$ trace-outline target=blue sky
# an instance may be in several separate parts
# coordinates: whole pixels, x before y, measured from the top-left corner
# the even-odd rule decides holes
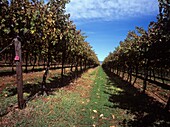
[[[124,40],[125,39],[127,34],[129,30],[134,30],[136,25],[137,26],[142,27],[146,29],[151,21],[156,21],[156,17],[158,13],[158,1],[156,0],[71,0],[69,4],[66,7],[66,11],[71,14],[71,20],[73,20],[77,27],[77,29],[81,29],[83,33],[88,36],[86,40],[88,41],[95,51],[100,61],[103,61],[106,56],[115,49],[115,47],[119,45],[119,42]]]

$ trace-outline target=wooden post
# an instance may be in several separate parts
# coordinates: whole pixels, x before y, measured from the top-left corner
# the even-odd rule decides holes
[[[22,68],[22,63],[21,48],[21,42],[17,39],[19,38],[15,38],[14,41],[15,47],[15,51],[16,57],[15,55],[16,67],[17,82],[17,86],[18,100],[18,106],[21,110],[22,109],[26,106],[24,106],[23,91],[23,83]]]

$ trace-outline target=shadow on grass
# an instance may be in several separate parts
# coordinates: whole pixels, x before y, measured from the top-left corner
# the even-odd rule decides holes
[[[81,77],[82,73],[83,73],[86,71],[84,70],[76,72],[72,72],[65,74],[64,73],[63,80],[60,75],[52,77],[53,78],[46,79],[48,80],[46,84],[46,88],[50,95],[53,91],[55,91],[59,88],[66,86],[70,84],[70,82],[73,82],[76,78]],[[29,97],[31,97],[35,95],[37,93],[41,91],[41,84],[43,83],[39,82],[35,84],[29,84],[31,83],[24,84],[23,92],[25,93],[29,93],[30,94]],[[9,89],[8,92],[9,92],[8,97],[13,96],[17,94],[17,88],[11,88],[13,89]]]
[[[136,88],[127,82],[123,80],[119,76],[109,72],[105,70],[105,72],[109,78],[108,77],[107,85],[113,85],[118,88],[122,90],[119,94],[112,94],[108,92],[105,92],[110,95],[109,100],[109,101],[113,103],[113,106],[108,106],[111,108],[117,108],[122,109],[126,111],[126,114],[130,114],[134,116],[133,119],[124,119],[120,124],[124,127],[170,127],[170,114],[169,112],[164,110],[164,106],[153,98],[145,94],[143,94]]]
[[[53,78],[49,78],[46,84],[46,89],[49,95],[54,95],[54,92],[65,86],[67,86],[77,78],[82,76],[81,75],[88,69],[76,72],[72,72],[68,73],[63,76],[63,80],[60,75],[52,77]],[[41,86],[41,82],[37,82],[39,83],[32,84],[30,83],[24,84],[23,92],[27,94],[26,101],[25,99],[25,104],[39,96],[42,95],[41,90],[42,92]],[[17,94],[17,89],[16,87],[14,88],[7,89],[8,95],[7,97],[9,97],[13,96]],[[2,114],[0,115],[3,116],[8,113],[5,112],[6,113]]]

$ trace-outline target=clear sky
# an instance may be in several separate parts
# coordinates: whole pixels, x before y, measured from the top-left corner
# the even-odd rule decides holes
[[[142,27],[146,29],[151,21],[156,21],[156,17],[158,13],[158,0],[71,0],[71,1],[66,7],[66,11],[71,14],[71,20],[73,20],[77,27],[77,29],[81,29],[83,33],[88,36],[86,40],[88,41],[93,48],[98,57],[100,61],[103,61],[106,56],[111,52],[118,46],[120,41],[123,41],[126,37],[127,33],[131,30],[135,30],[136,25],[137,26]]]

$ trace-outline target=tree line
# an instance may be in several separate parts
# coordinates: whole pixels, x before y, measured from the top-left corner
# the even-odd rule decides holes
[[[91,67],[99,66],[99,62],[97,56],[92,48],[88,42],[86,42],[86,36],[80,31],[82,30],[77,30],[76,25],[70,19],[70,14],[66,14],[65,7],[69,2],[69,0],[51,0],[47,1],[41,0],[0,0],[0,52],[5,48],[7,49],[0,54],[0,62],[4,68],[4,64],[12,67],[12,71],[14,71],[13,65],[15,65],[15,53],[14,46],[9,46],[13,40],[17,38],[21,42],[22,46],[22,62],[25,67],[25,72],[28,72],[28,67],[31,66],[33,71],[35,66],[43,66],[45,70],[43,76],[41,86],[42,93],[46,92],[48,94],[46,90],[46,81],[49,70],[52,66],[60,65],[61,69],[61,76],[63,82],[64,70],[66,66],[70,68],[70,71],[73,71],[73,66],[76,75],[78,75],[78,71],[85,70]],[[19,107],[22,108],[23,106]]]
[[[170,2],[167,0],[159,0],[159,13],[157,17],[157,21],[155,22],[150,22],[149,26],[147,31],[142,28],[143,27],[138,27],[133,31],[129,31],[125,40],[120,42],[119,46],[115,48],[115,50],[108,55],[105,59],[102,66],[106,69],[111,72],[113,72],[119,75],[121,74],[122,78],[124,78],[126,72],[127,75],[128,73],[127,80],[129,83],[134,84],[139,77],[143,79],[143,92],[144,94],[147,87],[147,82],[148,80],[152,80],[157,82],[156,79],[162,80],[161,84],[162,88],[170,90],[170,86],[164,81],[170,81],[169,76],[170,78]],[[170,108],[170,96],[166,107],[166,108]],[[132,81],[132,76],[136,77],[135,78],[133,82]]]
[[[70,2],[67,0],[51,0],[46,3],[42,0],[31,0],[33,1],[25,0],[0,0],[0,23],[1,21],[0,27],[1,31],[0,38],[0,50],[9,45],[14,38],[18,36],[22,44],[22,51],[23,62],[25,66],[25,71],[28,72],[28,66],[32,64],[33,70],[35,65],[43,65],[45,69],[51,65],[59,64],[62,65],[62,75],[63,71],[65,65],[70,65],[78,67],[79,66],[85,66],[98,65],[99,63],[97,56],[88,42],[85,41],[86,37],[81,31],[76,29],[76,25],[70,19],[70,14],[66,14],[65,9],[65,5]],[[15,55],[13,45],[7,49],[7,50],[0,54],[1,58],[0,58],[3,62],[12,66],[14,63],[14,59]]]

